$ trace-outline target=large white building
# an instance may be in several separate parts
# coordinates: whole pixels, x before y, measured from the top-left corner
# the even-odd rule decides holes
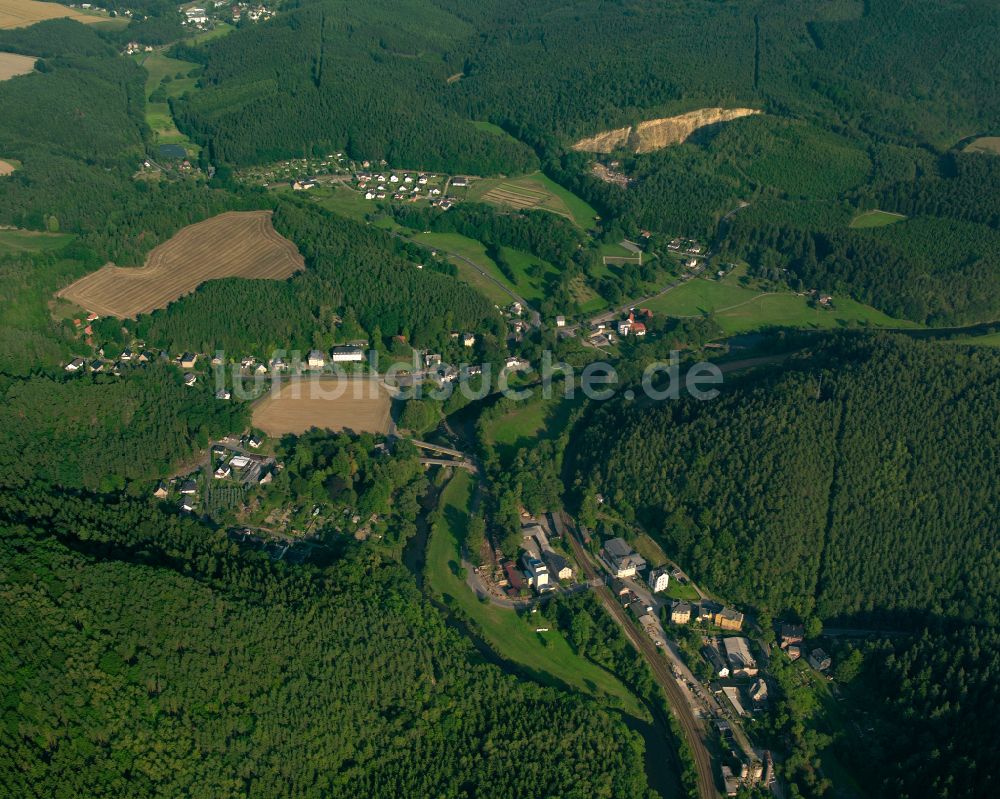
[[[364,359],[364,351],[361,347],[355,346],[339,346],[333,348],[331,360],[334,362],[362,362]]]
[[[649,575],[648,584],[653,593],[657,593],[666,590],[669,584],[669,575],[668,570],[664,568],[660,568],[651,571]]]

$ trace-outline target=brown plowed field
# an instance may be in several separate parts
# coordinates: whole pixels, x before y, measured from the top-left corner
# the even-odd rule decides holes
[[[318,379],[307,377],[302,379],[291,378],[286,380],[276,394],[268,393],[255,404],[252,415],[252,424],[270,436],[302,433],[312,428],[326,429],[336,432],[347,430],[355,432],[387,433],[390,425],[391,397],[378,378],[346,378],[326,377]]]
[[[271,211],[225,213],[185,228],[150,253],[142,268],[122,268],[110,264],[82,278],[59,292],[59,296],[95,313],[122,318],[131,317],[165,307],[171,302],[191,292],[206,280],[234,277],[281,280],[304,267],[303,261],[294,244],[278,234],[271,225]]]

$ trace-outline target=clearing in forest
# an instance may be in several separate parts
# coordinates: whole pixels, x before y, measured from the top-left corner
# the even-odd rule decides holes
[[[10,174],[14,172],[17,166],[13,162],[4,160],[0,160],[0,176],[5,176]]]
[[[269,435],[300,434],[313,428],[330,430],[336,432],[347,430],[355,432],[388,433],[390,426],[391,396],[378,378],[323,377],[315,378],[305,377],[289,379],[276,392],[269,392],[255,404],[252,416],[252,424]]]
[[[35,57],[28,56],[5,52],[0,52],[0,81],[4,81],[17,76],[31,73],[37,60]],[[0,10],[0,14],[4,13]]]
[[[271,211],[227,212],[187,227],[153,250],[142,268],[122,268],[110,264],[68,286],[56,295],[95,313],[122,318],[132,317],[158,309],[191,292],[207,280],[234,277],[283,280],[305,266],[296,246],[278,234],[271,225]]]
[[[861,213],[852,220],[849,225],[850,228],[860,229],[880,227],[886,226],[906,219],[907,217],[902,214],[875,209]]]

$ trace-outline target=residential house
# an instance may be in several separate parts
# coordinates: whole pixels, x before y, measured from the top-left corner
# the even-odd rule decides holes
[[[192,495],[197,493],[197,484],[195,480],[189,480],[182,481],[179,491],[182,495]]]
[[[247,440],[247,444],[252,448],[257,449],[262,445],[263,441],[259,436],[255,435],[251,435]]]
[[[690,622],[692,611],[692,606],[688,601],[678,600],[673,602],[671,606],[670,619],[671,623],[677,625],[682,625]]]
[[[74,358],[65,366],[65,371],[73,373],[80,371],[84,366],[84,360],[81,358]]]
[[[180,366],[184,369],[190,369],[194,368],[197,360],[197,354],[185,353],[180,357]]]
[[[573,569],[565,558],[551,550],[548,550],[543,553],[543,557],[549,570],[550,575],[557,580],[570,580],[573,576]]]
[[[723,639],[722,644],[727,656],[730,666],[730,673],[735,676],[756,676],[758,671],[756,662],[750,652],[748,639],[744,637],[728,637]]]
[[[193,373],[187,373],[184,377],[184,384],[189,387],[194,385],[197,381],[197,376]]]
[[[215,470],[214,475],[215,479],[221,479],[228,478],[231,474],[232,471],[230,465],[223,463]]]
[[[744,618],[743,613],[731,608],[723,608],[721,611],[715,614],[714,621],[715,625],[725,630],[741,630]]]
[[[194,505],[192,501],[187,499],[182,499],[179,505],[180,512],[191,514],[194,510]]]
[[[767,701],[768,695],[768,690],[766,681],[762,678],[758,678],[753,684],[749,691],[749,695],[752,701],[758,704],[761,704]]]
[[[514,301],[510,306],[509,310],[512,315],[519,316],[523,313],[523,305],[518,301]]]
[[[811,667],[819,671],[826,671],[832,666],[832,658],[821,648],[816,648],[809,654],[808,661]]]
[[[165,499],[168,495],[168,488],[164,483],[160,482],[157,486],[153,493],[153,496],[158,499]]]
[[[782,623],[779,631],[780,639],[780,647],[783,649],[788,647],[789,645],[801,643],[804,639],[804,626],[800,624]]]
[[[241,470],[247,467],[250,463],[250,457],[239,455],[233,457],[230,462],[230,466],[235,470]]]
[[[221,400],[227,400],[231,399],[231,393],[227,389],[221,388],[216,392],[215,397]]]
[[[793,662],[797,660],[801,657],[801,648],[796,645],[789,645],[785,651],[789,658]]]
[[[633,551],[631,547],[621,538],[613,538],[605,542],[601,552],[602,557],[609,570],[614,576],[619,578],[632,577],[647,566],[643,558]]]
[[[454,176],[451,181],[451,185],[454,187],[468,187],[468,178],[463,176]]]
[[[438,353],[429,353],[424,355],[424,365],[428,368],[440,365],[442,362],[442,356]]]
[[[659,568],[651,571],[648,578],[648,585],[653,593],[657,593],[666,590],[669,584],[669,571],[665,568]]]
[[[320,350],[311,350],[307,357],[307,366],[311,369],[321,369],[325,367],[326,363],[325,355]]]
[[[713,623],[716,614],[722,610],[722,606],[710,600],[703,600],[693,605],[693,609],[696,621],[703,624]]]
[[[91,373],[99,373],[103,371],[105,367],[104,362],[100,361],[95,361],[91,363],[90,368]]]
[[[560,315],[556,317],[555,322],[557,328],[562,328],[566,326],[566,320],[565,316]]]
[[[462,336],[462,345],[465,347],[473,347],[476,342],[476,336],[472,333],[464,333]]]

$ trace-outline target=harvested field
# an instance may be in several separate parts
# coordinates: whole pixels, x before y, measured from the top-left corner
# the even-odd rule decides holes
[[[391,397],[381,381],[375,378],[349,378],[325,377],[316,379],[307,377],[285,381],[276,395],[269,392],[253,406],[252,424],[271,436],[302,433],[312,428],[327,429],[336,432],[346,430],[357,432],[387,433],[390,426]]]
[[[31,73],[37,60],[36,58],[12,53],[0,52],[0,81],[7,80],[16,76]],[[0,14],[4,13],[0,10]]]
[[[981,137],[968,144],[965,148],[966,152],[986,153],[989,154],[1000,155],[1000,137],[994,136],[992,137]]]
[[[7,161],[0,160],[0,176],[5,176],[11,174],[15,169],[15,165]]]
[[[110,17],[93,14],[86,14],[66,6],[51,2],[42,2],[38,0],[5,0],[0,6],[0,29],[7,29],[28,26],[44,20],[59,18],[71,18],[85,24],[104,21],[108,21]]]
[[[192,292],[206,280],[234,277],[281,280],[303,268],[304,263],[294,244],[280,236],[271,226],[271,211],[228,212],[187,227],[153,250],[142,268],[122,268],[110,264],[68,286],[56,295],[101,315],[125,318],[167,307],[170,302]]]
[[[502,183],[483,195],[482,199],[487,202],[507,205],[517,209],[540,207],[549,197],[549,193],[541,190],[535,190],[509,183]]]

